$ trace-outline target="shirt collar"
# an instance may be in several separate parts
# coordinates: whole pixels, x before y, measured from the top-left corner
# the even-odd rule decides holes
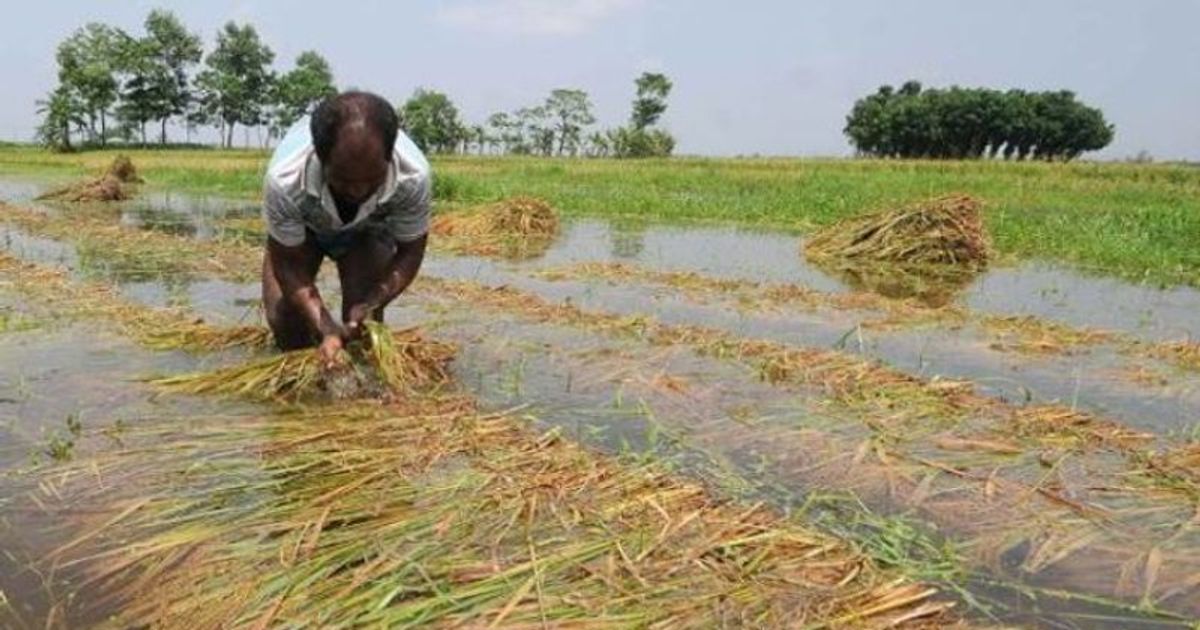
[[[322,166],[314,150],[307,159],[302,177],[302,187],[307,195],[320,200],[322,208],[332,217],[335,226],[342,226],[342,222],[337,210],[336,204],[325,183]],[[377,191],[361,204],[351,225],[356,224],[373,212],[379,204],[387,201],[394,195],[398,187],[397,167],[399,156],[394,154],[389,166],[384,184]]]

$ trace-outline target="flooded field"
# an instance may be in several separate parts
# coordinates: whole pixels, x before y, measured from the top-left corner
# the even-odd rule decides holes
[[[725,497],[768,506],[857,545],[873,562],[942,591],[931,607],[951,602],[973,623],[1071,627],[1189,627],[1200,614],[1200,483],[1194,465],[1200,434],[1200,361],[1192,364],[1189,344],[1200,332],[1200,290],[1149,288],[1041,265],[1002,265],[939,293],[938,304],[862,291],[859,284],[807,264],[795,236],[724,228],[617,224],[584,219],[569,223],[541,254],[512,261],[435,249],[411,295],[387,313],[391,327],[421,325],[428,334],[458,345],[453,378],[487,412],[526,417],[536,428],[611,455],[661,465]],[[285,420],[273,436],[267,407],[188,396],[163,396],[142,380],[148,375],[196,371],[238,358],[150,351],[84,317],[54,318],[11,273],[0,286],[4,331],[0,338],[0,467],[4,577],[0,589],[22,626],[89,621],[119,609],[121,600],[88,603],[78,573],[112,541],[82,539],[58,518],[64,508],[32,510],[26,497],[58,492],[26,471],[62,459],[61,480],[88,476],[80,461],[149,486],[156,475],[188,474],[159,444],[185,449],[196,462],[221,461],[231,443],[185,435],[178,425],[204,427],[195,436],[241,418],[250,429],[235,448],[269,453],[272,441],[310,439]],[[257,268],[245,268],[261,238],[254,204],[154,193],[117,207],[79,209],[77,215],[31,202],[39,184],[3,180],[0,243],[9,256],[44,266],[69,268],[75,281],[115,283],[119,298],[144,307],[172,307],[215,322],[256,324]],[[115,434],[138,425],[150,463],[105,458]],[[231,462],[238,479],[256,476],[251,460]],[[89,238],[90,225],[119,225],[120,230]],[[140,580],[150,580],[162,568],[144,568]],[[59,559],[47,573],[42,554]]]

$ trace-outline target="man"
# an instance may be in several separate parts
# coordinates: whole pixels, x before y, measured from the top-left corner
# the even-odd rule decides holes
[[[265,177],[263,211],[268,233],[263,269],[263,300],[267,321],[281,350],[316,346],[325,366],[333,365],[345,343],[359,336],[368,317],[382,322],[384,307],[405,290],[417,274],[425,253],[431,202],[431,174],[428,162],[412,141],[399,130],[396,112],[386,100],[374,94],[352,91],[324,100],[307,120],[302,120],[289,130],[272,156]],[[325,256],[335,261],[342,290],[341,319],[332,318],[314,283]]]

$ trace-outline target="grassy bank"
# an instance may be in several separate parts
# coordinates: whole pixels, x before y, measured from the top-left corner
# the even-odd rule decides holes
[[[1200,168],[1167,165],[1061,164],[771,159],[683,159],[636,161],[466,157],[450,157],[434,160],[439,179],[437,194],[443,201],[476,203],[520,193],[544,197],[568,214],[673,221],[710,221],[785,229],[801,233],[860,211],[950,192],[966,192],[984,200],[987,225],[1000,252],[1011,257],[1062,262],[1095,272],[1160,283],[1200,286],[1200,248],[1195,247],[1195,235],[1200,233]],[[265,151],[136,151],[133,158],[153,185],[197,192],[253,197],[258,193]],[[0,147],[0,174],[56,173],[67,176],[98,170],[113,157],[109,152],[57,155],[26,147]]]

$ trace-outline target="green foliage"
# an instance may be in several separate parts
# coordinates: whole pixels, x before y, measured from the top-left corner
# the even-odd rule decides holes
[[[634,158],[667,157],[673,152],[675,144],[674,137],[664,130],[653,128],[667,108],[666,100],[673,86],[672,82],[663,74],[655,73],[644,73],[635,80],[636,94],[631,113],[630,126],[610,130],[602,146],[616,158]]]
[[[69,102],[75,110],[70,117],[86,119],[86,139],[104,144],[107,132],[107,112],[118,99],[119,85],[116,75],[125,48],[130,40],[129,36],[119,29],[101,23],[89,23],[76,31],[58,46],[56,58],[59,67],[58,76],[60,87],[70,94],[64,102]]]
[[[331,69],[325,58],[315,51],[304,51],[297,57],[295,68],[281,76],[275,84],[274,102],[275,108],[271,123],[274,133],[278,134],[292,126],[297,120],[310,113],[321,100],[337,94]]]
[[[1087,151],[1103,148],[1112,141],[1113,130],[1100,111],[1078,102],[1071,91],[1031,93],[1019,90],[1001,91],[953,87],[946,89],[924,89],[918,81],[908,81],[898,91],[886,85],[873,94],[857,101],[843,130],[860,154],[882,157],[971,159],[1001,154],[1005,157],[1070,160]]]
[[[216,49],[205,58],[206,68],[198,75],[196,83],[199,89],[202,108],[209,120],[218,120],[223,126],[224,146],[232,146],[234,128],[238,124],[249,126],[264,122],[274,77],[270,69],[275,54],[260,39],[253,25],[240,26],[230,21],[218,32]]]
[[[632,127],[636,130],[643,130],[657,123],[660,118],[667,108],[666,100],[673,86],[672,82],[663,74],[645,72],[635,81],[636,95],[630,120]]]
[[[419,88],[398,110],[401,126],[418,147],[426,152],[449,153],[454,151],[462,140],[464,127],[460,120],[458,109],[446,94],[433,90]]]
[[[71,140],[71,128],[85,125],[82,115],[83,109],[76,92],[63,85],[59,85],[43,100],[37,102],[37,113],[44,117],[37,130],[36,138],[39,143],[53,151],[73,151]]]
[[[614,157],[623,158],[634,158],[667,157],[673,152],[675,141],[672,135],[661,129],[640,129],[632,127],[624,127],[613,130],[609,133],[608,142]]]
[[[580,147],[583,129],[596,121],[591,111],[592,105],[586,92],[578,89],[555,89],[546,100],[544,107],[549,117],[554,120],[558,137],[557,154],[562,155],[566,152],[576,156]]]
[[[188,70],[202,59],[202,46],[200,37],[188,31],[173,13],[162,10],[153,10],[147,17],[144,24],[147,35],[130,48],[133,57],[127,60],[130,77],[126,82],[122,100],[132,100],[136,103],[132,108],[141,122],[156,120],[160,123],[160,144],[167,143],[166,127],[170,118],[185,114],[192,98]]]

